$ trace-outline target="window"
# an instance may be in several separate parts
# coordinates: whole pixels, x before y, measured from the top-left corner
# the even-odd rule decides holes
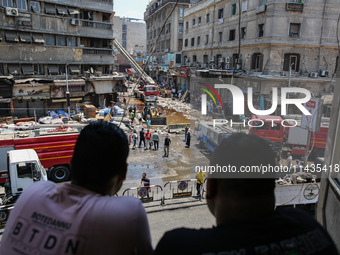
[[[183,33],[183,23],[179,23],[179,33]]]
[[[264,24],[259,24],[258,27],[258,37],[263,37],[264,35]]]
[[[183,45],[183,39],[179,39],[178,42],[178,51],[182,51]]]
[[[68,41],[67,45],[70,46],[75,46],[76,48],[77,44],[77,38],[73,36],[69,36],[67,39],[67,43]]]
[[[20,10],[27,10],[27,0],[17,0],[17,8]]]
[[[14,7],[13,0],[2,0],[2,6],[5,7]]]
[[[66,36],[58,35],[56,36],[57,40],[57,45],[60,46],[66,46]]]
[[[198,20],[198,25],[202,24],[201,23],[201,17],[199,17]]]
[[[45,39],[44,39],[42,34],[33,34],[33,43],[38,44],[43,44],[45,43]]]
[[[53,35],[45,35],[45,39],[46,45],[56,45],[55,38],[55,36]]]
[[[203,55],[203,62],[204,64],[208,64],[209,60],[208,59],[208,55]]]
[[[210,21],[210,16],[209,12],[206,16],[206,23],[209,23]]]
[[[239,56],[236,52],[236,54],[233,54],[232,58],[233,68],[236,68],[234,67],[238,68],[237,65],[240,61],[239,60]]]
[[[32,1],[30,3],[30,9],[31,11],[36,13],[40,13],[40,2]]]
[[[197,61],[197,56],[195,55],[193,55],[193,63],[196,63]]]
[[[221,9],[219,9],[218,12],[218,19],[223,19],[223,8]]]
[[[19,34],[20,42],[21,43],[30,43],[32,42],[32,38],[30,34],[28,33],[21,33]]]
[[[259,0],[259,6],[267,5],[266,4],[266,0]]]
[[[201,36],[197,37],[197,46],[200,45],[200,37]]]
[[[187,47],[188,45],[188,39],[185,39],[185,45],[183,46]]]
[[[192,26],[195,26],[196,23],[194,22],[196,22],[194,18],[192,21]]]
[[[47,14],[56,15],[56,9],[54,5],[51,5],[45,4],[45,13]]]
[[[19,38],[16,32],[14,32],[6,31],[5,34],[5,38],[6,42],[19,42]]]
[[[243,0],[242,3],[242,12],[246,12],[248,9],[248,0]]]
[[[62,6],[57,6],[57,14],[60,16],[66,16],[68,14],[67,9],[66,7]]]
[[[223,37],[223,33],[221,32],[219,32],[219,42],[222,42]]]
[[[191,38],[191,46],[194,46],[195,42],[195,38]]]
[[[246,35],[246,27],[242,27],[241,30],[241,39],[245,39]]]
[[[234,4],[232,4],[232,10],[231,11],[232,15],[236,15],[236,3]]]
[[[290,23],[289,36],[293,37],[297,37],[300,36],[300,30],[301,24],[299,23]]]
[[[17,166],[17,172],[18,178],[28,178],[32,179],[33,177],[33,173],[36,172],[36,165],[33,163],[19,163]]]
[[[179,9],[179,17],[182,18],[183,18],[184,14],[184,9],[185,8],[181,7]]]
[[[235,40],[235,37],[236,31],[237,30],[233,29],[231,31],[230,29],[229,38],[230,42],[231,41]]]
[[[299,70],[300,58],[300,54],[289,53],[284,55],[284,61],[283,70],[286,71],[294,71],[298,72]]]
[[[189,22],[186,22],[186,30],[190,29],[189,28]]]
[[[206,44],[210,43],[209,42],[209,34],[208,36],[207,34],[205,40],[206,38],[205,43]]]
[[[263,55],[260,53],[254,53],[252,56],[251,69],[255,70],[256,71],[262,71],[263,61]]]

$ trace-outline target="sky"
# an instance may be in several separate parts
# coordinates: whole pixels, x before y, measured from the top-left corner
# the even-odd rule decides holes
[[[114,8],[115,14],[116,16],[134,18],[144,19],[144,12],[146,8],[146,7],[150,0],[114,0]]]

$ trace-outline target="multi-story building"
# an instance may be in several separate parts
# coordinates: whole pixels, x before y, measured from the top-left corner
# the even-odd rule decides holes
[[[152,0],[148,5],[144,14],[144,19],[147,26],[147,53],[150,54],[155,44],[156,48],[150,62],[149,69],[151,76],[158,80],[162,80],[166,79],[167,73],[170,67],[181,64],[181,54],[183,43],[184,19],[184,11],[193,0],[179,0],[178,4],[166,23],[162,33],[161,30],[167,18],[170,14],[177,0]],[[157,44],[156,41],[159,34],[160,34],[160,38]]]
[[[134,18],[130,18],[115,16],[113,19],[113,25],[114,23],[113,31],[114,37],[123,47],[135,60],[135,61],[141,65],[143,64],[145,59],[146,45],[146,24],[143,20]],[[122,55],[118,57],[121,53],[117,52],[117,59],[119,67],[119,71],[124,72],[126,68],[131,67],[129,63],[124,59]]]
[[[336,68],[338,52],[338,44],[336,36],[337,26],[340,9],[335,7],[339,4],[337,0],[280,0],[262,0],[258,1],[246,0],[204,0],[184,11],[183,60],[183,65],[195,70],[200,77],[227,77],[236,70],[239,75],[233,79],[234,83],[245,89],[250,86],[254,87],[256,93],[270,103],[271,90],[273,86],[302,86],[307,88],[316,95],[320,97],[324,94],[331,91],[331,80]],[[192,90],[198,89],[199,84],[194,82],[195,79],[191,79]],[[217,78],[216,83],[222,83]],[[232,82],[229,78],[225,82]]]
[[[114,58],[112,46],[113,32],[112,28],[113,14],[113,0],[67,0],[59,1],[3,0],[0,9],[0,76],[0,96],[3,103],[0,108],[8,108],[8,102],[11,98],[15,110],[14,114],[18,116],[33,116],[33,111],[38,116],[44,115],[48,109],[66,109],[66,73],[68,73],[68,82],[72,105],[80,101],[92,99],[96,102],[103,102],[104,97],[109,97],[120,78],[112,76]],[[103,77],[107,73],[112,75]]]

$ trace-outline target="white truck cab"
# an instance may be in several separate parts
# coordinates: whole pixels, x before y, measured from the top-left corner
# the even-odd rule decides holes
[[[26,149],[24,150],[16,150],[8,151],[8,155],[7,162],[8,166],[7,167],[9,178],[5,185],[6,197],[10,193],[14,197],[19,196],[22,191],[37,181],[47,181],[47,174],[44,168],[41,164],[37,154],[33,149]]]

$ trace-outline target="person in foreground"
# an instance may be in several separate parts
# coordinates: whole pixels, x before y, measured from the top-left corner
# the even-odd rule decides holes
[[[274,190],[275,184],[273,179],[229,179],[211,174],[207,181],[207,203],[211,213],[215,216],[217,226],[210,229],[198,229],[200,230],[181,228],[166,232],[158,244],[154,254],[203,254],[207,255],[222,254],[256,254],[260,255],[265,254],[296,254],[338,254],[335,245],[328,234],[315,219],[306,213],[295,208],[283,209],[274,209],[275,203]],[[275,154],[267,143],[261,138],[255,136],[238,133],[226,138],[215,151],[212,157],[211,165],[233,165],[237,167],[257,165],[275,165]]]
[[[126,136],[122,130],[112,124],[105,122],[97,122],[88,125],[81,132],[76,143],[71,164],[71,183],[65,183],[60,185],[50,182],[40,182],[36,183],[23,192],[16,203],[14,208],[10,215],[1,243],[0,250],[0,255],[29,254],[66,254],[71,255],[80,254],[84,255],[123,254],[152,254],[151,240],[148,223],[144,207],[138,199],[130,197],[119,197],[113,196],[121,187],[126,175],[127,170],[128,142]]]

